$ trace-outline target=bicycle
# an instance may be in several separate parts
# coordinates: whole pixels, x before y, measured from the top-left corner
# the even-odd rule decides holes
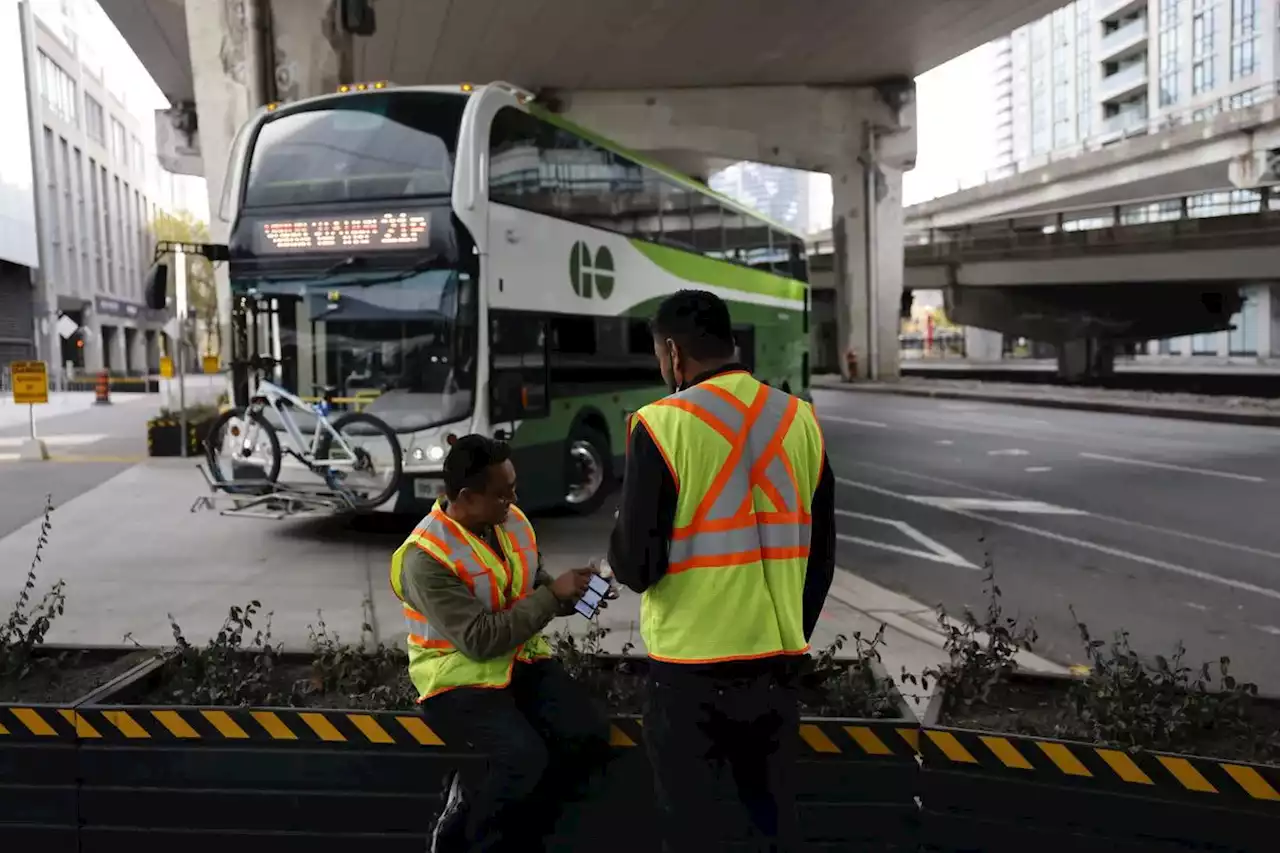
[[[329,416],[337,389],[332,386],[315,385],[321,393],[321,402],[311,404],[265,378],[266,369],[283,363],[273,358],[255,357],[240,364],[249,368],[255,380],[248,406],[236,407],[223,412],[211,425],[205,444],[211,477],[229,493],[251,492],[262,487],[262,481],[274,485],[279,477],[284,454],[288,453],[324,481],[329,488],[340,493],[353,510],[373,509],[383,504],[398,490],[403,471],[401,447],[394,431],[380,418],[365,412],[346,412],[330,421]],[[244,464],[254,457],[259,447],[255,432],[265,439],[270,456],[262,477],[252,484],[236,485],[234,470],[237,462]],[[342,432],[352,424],[382,436],[390,446],[389,459],[376,458],[362,447],[353,445]],[[373,493],[350,485],[348,475],[366,473],[377,476],[379,463],[388,466],[390,475],[380,490]],[[218,455],[224,444],[223,430],[228,430],[234,442],[232,453],[232,476],[228,479],[218,464]],[[307,411],[315,417],[316,424],[308,441],[290,410]],[[283,447],[277,430],[266,417],[266,411],[273,412],[282,422],[287,442]]]

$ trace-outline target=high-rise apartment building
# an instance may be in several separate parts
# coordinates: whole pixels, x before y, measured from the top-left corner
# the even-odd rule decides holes
[[[159,209],[171,208],[173,187],[166,189],[154,151],[154,130],[147,120],[149,111],[125,102],[134,96],[115,67],[106,69],[93,48],[102,35],[101,11],[92,0],[0,0],[0,35],[25,58],[26,106],[33,132],[22,163],[6,164],[4,184],[27,168],[29,192],[37,214],[26,226],[37,231],[30,243],[39,245],[38,259],[0,250],[0,315],[13,319],[0,327],[0,362],[33,357],[46,361],[55,375],[60,368],[138,373],[158,367],[160,330],[165,318],[145,307],[142,290],[144,276],[152,261],[153,243],[149,226]],[[15,132],[27,133],[27,124],[11,114]],[[12,286],[11,280],[23,279],[23,287]]]
[[[811,231],[810,212],[811,183],[817,176],[804,171],[750,162],[739,162],[713,175],[708,182],[711,188],[757,211],[776,222],[804,233]]]
[[[1000,169],[1034,167],[1044,155],[1107,142],[1130,134],[1157,131],[1166,124],[1204,118],[1222,110],[1246,106],[1275,94],[1280,44],[1276,4],[1255,0],[1077,0],[995,42],[997,54],[995,88],[999,113],[997,164]]]

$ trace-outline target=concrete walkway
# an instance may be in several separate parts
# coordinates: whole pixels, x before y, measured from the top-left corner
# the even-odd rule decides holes
[[[1197,421],[1265,426],[1280,426],[1280,399],[1247,397],[1208,397],[1200,395],[1091,388],[983,382],[976,380],[928,379],[904,378],[894,382],[866,382],[846,383],[834,376],[823,376],[812,379],[812,388],[853,392],[981,401],[1017,405],[1104,412]]]
[[[356,641],[366,617],[381,640],[403,642],[401,609],[389,587],[389,557],[414,520],[375,515],[357,526],[326,520],[278,521],[225,517],[206,510],[190,512],[193,501],[208,491],[191,462],[149,459],[55,509],[52,532],[39,569],[39,590],[60,579],[66,580],[67,610],[52,626],[49,642],[87,645],[120,643],[127,636],[147,646],[172,643],[171,614],[191,642],[202,642],[218,630],[229,607],[257,599],[272,616],[273,638],[291,648],[304,649],[319,610],[330,630]],[[812,643],[817,652],[841,634],[872,637],[883,622],[887,627],[882,653],[887,670],[896,676],[904,666],[913,673],[943,661],[942,639],[929,608],[840,571]],[[603,557],[613,509],[589,518],[554,517],[536,520],[548,570],[554,574]],[[16,596],[34,552],[40,522],[38,518],[0,540],[0,602],[5,608]],[[600,617],[610,631],[605,648],[616,652],[629,641],[641,652],[638,596],[626,590]],[[575,616],[556,621],[548,630],[586,631],[588,623]],[[1052,672],[1063,669],[1046,661],[1028,657],[1027,665]],[[372,601],[371,613],[365,614],[364,601]]]

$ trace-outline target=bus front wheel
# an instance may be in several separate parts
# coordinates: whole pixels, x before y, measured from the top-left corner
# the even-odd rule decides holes
[[[568,441],[566,449],[566,468],[564,505],[575,514],[590,514],[601,506],[606,496],[611,467],[607,440],[599,431],[584,425],[580,425],[575,428]]]

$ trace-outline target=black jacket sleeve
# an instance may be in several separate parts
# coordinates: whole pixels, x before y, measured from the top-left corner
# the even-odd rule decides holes
[[[811,637],[819,619],[834,577],[836,556],[835,499],[835,478],[828,459],[824,454],[823,465],[818,485],[811,503],[811,542],[803,592],[803,623],[806,640]]]
[[[619,510],[609,547],[609,562],[619,582],[639,594],[662,579],[668,568],[668,544],[673,530],[677,497],[676,483],[660,451],[644,425],[637,420],[630,436]]]

